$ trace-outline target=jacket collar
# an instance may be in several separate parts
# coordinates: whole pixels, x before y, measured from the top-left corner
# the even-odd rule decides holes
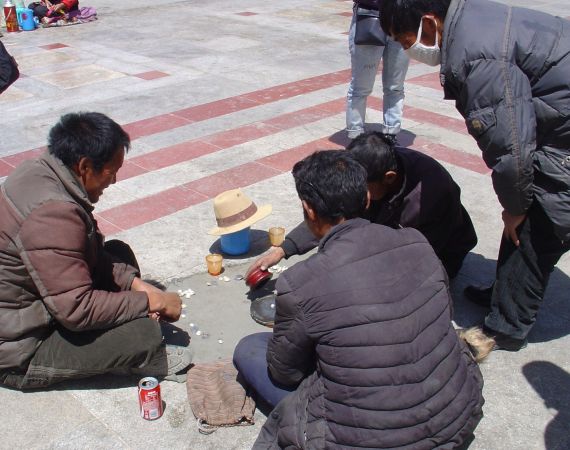
[[[328,243],[335,240],[347,232],[351,230],[365,226],[370,223],[368,220],[360,218],[353,218],[355,219],[350,219],[332,227],[326,235],[320,240],[319,244],[318,251],[322,251]]]
[[[455,30],[459,17],[460,17],[465,5],[465,0],[452,0],[449,7],[444,20],[444,28],[442,42],[442,55],[440,71],[440,83],[445,89],[446,73],[448,73],[449,68],[447,66],[447,57],[449,49],[453,41]],[[447,92],[445,98],[448,99]]]
[[[86,191],[76,175],[58,158],[50,154],[47,150],[39,159],[51,169],[61,182],[69,194],[85,209],[90,212],[92,212],[94,208],[93,204],[89,200]]]
[[[398,192],[394,194],[387,200],[387,204],[393,207],[399,206],[405,197],[409,192],[407,171],[409,162],[409,161],[397,152],[396,151],[396,156],[398,167],[398,171],[402,177],[402,184],[401,188]]]

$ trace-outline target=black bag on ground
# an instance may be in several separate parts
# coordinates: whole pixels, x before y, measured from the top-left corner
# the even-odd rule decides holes
[[[357,45],[367,45],[384,46],[386,43],[386,35],[380,25],[379,11],[375,10],[368,10],[357,7],[354,43]]]
[[[18,79],[19,75],[18,65],[15,60],[7,51],[1,41],[0,43],[0,94],[5,91],[8,87]]]

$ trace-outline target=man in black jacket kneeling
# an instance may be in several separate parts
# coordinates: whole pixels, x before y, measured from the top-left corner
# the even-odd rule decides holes
[[[254,334],[241,340],[234,353],[234,363],[260,399],[274,407],[253,448],[406,448],[421,449],[466,447],[472,439],[474,430],[482,416],[482,377],[475,360],[452,326],[450,300],[445,271],[430,245],[419,231],[410,228],[398,230],[371,223],[361,217],[369,202],[366,170],[345,152],[327,151],[314,154],[295,164],[293,174],[308,228],[320,241],[317,253],[281,275],[277,282],[276,315],[273,333]]]

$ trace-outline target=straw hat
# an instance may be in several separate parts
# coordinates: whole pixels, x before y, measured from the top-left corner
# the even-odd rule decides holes
[[[258,208],[254,202],[249,198],[239,189],[225,191],[214,198],[214,210],[218,226],[210,230],[207,234],[219,236],[240,231],[250,226],[256,222],[266,217],[272,212],[272,205],[264,205]]]

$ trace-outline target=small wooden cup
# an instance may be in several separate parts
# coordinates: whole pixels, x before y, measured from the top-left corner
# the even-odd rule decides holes
[[[223,263],[223,259],[222,255],[218,254],[210,254],[206,256],[206,260],[208,273],[214,276],[221,274]]]
[[[285,235],[285,228],[281,227],[271,227],[268,232],[270,241],[272,246],[279,246],[283,243]]]

